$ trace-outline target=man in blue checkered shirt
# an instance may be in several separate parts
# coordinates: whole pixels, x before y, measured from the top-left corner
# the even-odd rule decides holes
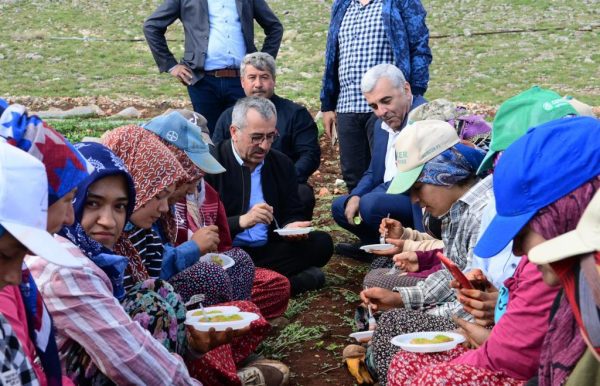
[[[331,18],[326,47],[326,60],[320,99],[326,135],[331,136],[333,124],[337,121],[342,174],[349,191],[355,187],[369,165],[371,153],[374,123],[375,119],[360,90],[361,79],[366,70],[378,64],[393,64],[399,67],[410,85],[413,96],[422,96],[426,91],[429,79],[428,68],[432,58],[428,44],[429,32],[425,23],[426,11],[419,0],[335,0],[332,7]]]

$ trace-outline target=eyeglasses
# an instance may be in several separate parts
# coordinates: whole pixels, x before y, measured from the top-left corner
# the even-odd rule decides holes
[[[271,144],[275,141],[276,141],[279,136],[279,132],[271,132],[273,133],[265,134],[254,134],[250,135],[250,140],[252,144],[256,146],[262,144],[266,139],[267,144]]]

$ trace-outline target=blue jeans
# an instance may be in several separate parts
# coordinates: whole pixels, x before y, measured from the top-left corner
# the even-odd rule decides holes
[[[356,186],[369,166],[371,158],[371,150],[373,139],[374,125],[378,117],[371,113],[337,113],[337,129],[339,142],[340,160],[342,175],[349,192]]]
[[[241,86],[240,78],[236,77],[216,77],[207,75],[192,86],[188,86],[188,91],[194,110],[206,118],[208,127],[211,135],[212,136],[217,121],[223,111],[234,105],[237,100],[246,96]]]
[[[349,224],[344,214],[346,203],[350,196],[346,195],[341,196],[335,199],[332,204],[332,214],[337,224],[355,235],[361,240],[361,244],[368,244],[379,243],[379,227],[383,218],[390,214],[390,218],[400,221],[404,226],[423,231],[422,220],[422,213],[419,206],[411,203],[410,199],[407,195],[401,194],[386,194],[387,184],[381,184],[371,192],[364,195],[360,198],[359,211],[362,221],[359,225]]]

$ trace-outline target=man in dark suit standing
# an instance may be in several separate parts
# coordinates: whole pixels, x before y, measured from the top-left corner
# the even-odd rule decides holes
[[[239,67],[245,54],[257,51],[254,41],[254,19],[262,27],[266,36],[261,51],[269,53],[275,58],[278,52],[283,34],[283,26],[264,0],[165,0],[145,22],[143,27],[145,36],[154,58],[161,72],[168,72],[186,86],[195,111],[203,115],[207,120],[211,135],[218,118],[223,111],[245,96],[239,80],[240,76]],[[177,19],[181,21],[185,29],[184,55],[179,64],[168,47],[165,35],[167,28]]]
[[[378,118],[374,127],[374,136],[373,155],[369,167],[350,194],[339,197],[332,202],[332,212],[335,222],[360,238],[360,244],[341,243],[336,245],[336,253],[359,259],[365,255],[359,248],[361,244],[379,243],[378,229],[382,219],[389,214],[391,218],[401,221],[404,226],[422,229],[422,218],[420,208],[412,204],[408,195],[400,194],[386,194],[387,189],[396,173],[396,165],[394,143],[400,132],[406,125],[409,111],[426,102],[422,96],[413,96],[410,85],[405,79],[400,69],[390,64],[380,64],[369,69],[362,77],[361,90],[368,104]],[[354,219],[360,215],[360,222]]]

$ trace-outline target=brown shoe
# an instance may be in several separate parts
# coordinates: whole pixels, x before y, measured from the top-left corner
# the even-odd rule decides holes
[[[239,370],[237,374],[241,381],[243,386],[284,386],[288,384],[289,380],[289,368],[281,362],[267,359],[260,359],[251,363],[246,367]]]

